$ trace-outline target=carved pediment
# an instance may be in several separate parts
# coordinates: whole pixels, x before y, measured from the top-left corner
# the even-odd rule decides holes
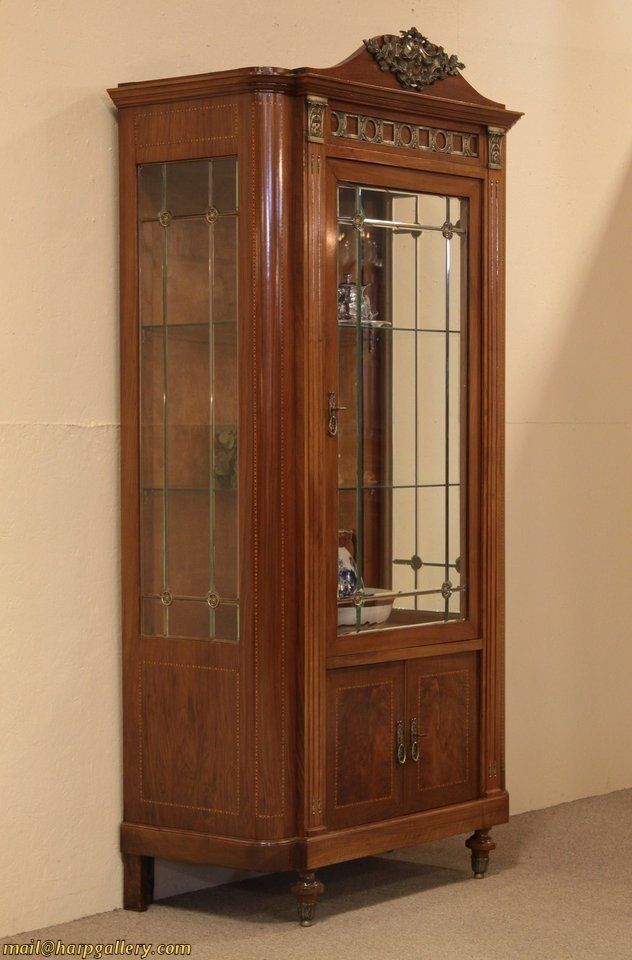
[[[464,64],[459,61],[457,55],[447,55],[443,47],[433,44],[414,27],[406,31],[400,31],[400,36],[386,35],[363,41],[367,50],[374,56],[381,70],[393,72],[404,88],[421,90],[448,76],[456,76],[459,69],[464,69]]]

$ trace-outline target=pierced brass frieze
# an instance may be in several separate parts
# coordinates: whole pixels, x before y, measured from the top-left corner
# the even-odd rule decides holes
[[[478,136],[474,133],[420,125],[334,110],[332,110],[332,137],[337,138],[358,141],[400,148],[439,153],[448,155],[478,158]]]
[[[381,70],[393,72],[402,86],[411,89],[421,90],[444,78],[457,75],[459,69],[463,69],[464,65],[456,55],[448,55],[442,46],[434,44],[421,34],[414,26],[406,31],[400,31],[400,36],[386,35],[363,41],[367,50],[374,56]]]

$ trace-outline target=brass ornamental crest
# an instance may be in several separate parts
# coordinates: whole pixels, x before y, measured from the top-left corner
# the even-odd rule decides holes
[[[433,44],[414,27],[406,31],[400,31],[400,36],[386,35],[364,41],[365,47],[375,58],[381,70],[394,72],[403,87],[420,90],[448,76],[455,76],[464,66],[455,55],[448,56],[443,47]]]

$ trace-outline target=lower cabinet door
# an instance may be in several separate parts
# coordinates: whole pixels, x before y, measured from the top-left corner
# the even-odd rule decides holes
[[[408,661],[406,665],[406,684],[408,761],[406,765],[407,805],[411,812],[445,805],[475,798],[479,795],[479,734],[478,655],[474,652]]]
[[[404,777],[407,765],[397,761],[398,737],[400,744],[400,760],[404,759],[404,750],[408,751],[406,721],[404,710],[404,663],[396,663],[337,669],[328,672],[327,687],[327,822],[329,827],[341,827],[395,816],[405,812]]]

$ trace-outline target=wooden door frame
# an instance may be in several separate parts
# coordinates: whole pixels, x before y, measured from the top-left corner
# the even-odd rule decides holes
[[[323,491],[327,501],[327,518],[322,561],[325,565],[327,583],[332,585],[324,600],[331,612],[326,615],[327,632],[326,647],[328,657],[367,651],[387,650],[395,646],[409,648],[426,644],[447,643],[475,639],[481,636],[481,590],[482,584],[481,545],[481,430],[482,408],[481,373],[482,301],[483,270],[480,256],[483,226],[482,209],[483,190],[480,177],[467,177],[412,169],[406,166],[383,166],[363,159],[342,160],[330,157],[325,160],[325,192],[326,216],[323,243],[325,251],[325,302],[322,321],[326,379],[333,391],[337,380],[337,335],[331,333],[331,320],[326,305],[335,303],[338,279],[336,265],[337,227],[336,188],[340,181],[465,197],[469,202],[468,286],[468,318],[467,335],[468,379],[466,441],[468,450],[466,494],[467,498],[467,617],[459,622],[417,625],[337,637],[335,606],[329,599],[336,594],[337,479],[336,442],[328,444],[325,451]]]

